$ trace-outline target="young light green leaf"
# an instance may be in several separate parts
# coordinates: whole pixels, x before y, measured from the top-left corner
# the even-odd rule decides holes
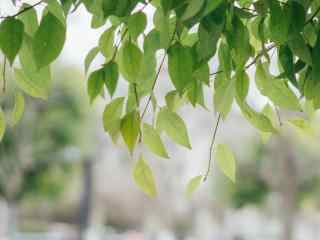
[[[253,109],[244,101],[241,101],[237,96],[237,102],[244,116],[252,125],[258,129],[263,132],[269,132],[274,133],[278,132],[274,128],[270,120],[264,115],[258,112],[257,112]]]
[[[132,153],[137,142],[140,131],[140,116],[138,112],[134,111],[133,112],[127,113],[121,121],[121,125],[120,128],[122,136],[131,154]]]
[[[186,101],[185,96],[182,96],[175,90],[168,92],[166,96],[165,97],[166,104],[169,109],[174,112],[176,112],[180,107],[186,103]]]
[[[12,18],[8,18],[4,20],[3,20],[0,25],[0,47],[2,51],[11,64],[12,65],[22,45],[23,39],[24,29],[24,25],[22,21],[17,19]]]
[[[24,97],[22,93],[18,92],[15,96],[15,102],[14,107],[12,112],[11,121],[11,125],[14,126],[19,122],[23,115],[25,106],[25,102]]]
[[[217,163],[217,165],[219,168],[223,173],[226,176],[233,182],[235,182],[236,178],[236,163],[235,159],[231,150],[227,145],[223,144],[220,144],[216,146],[215,153],[215,160]]]
[[[232,105],[235,95],[235,79],[233,78],[227,78],[223,75],[225,74],[220,74],[216,79],[215,83],[214,98],[214,102],[215,110],[221,114],[224,119],[226,118],[232,107]]]
[[[241,71],[236,73],[236,93],[237,97],[238,97],[243,101],[245,100],[248,94],[249,88],[249,78],[246,72],[245,71]]]
[[[1,108],[0,106],[0,142],[1,142],[5,133],[6,127],[6,122],[4,113]]]
[[[261,93],[269,98],[274,104],[280,106],[278,107],[289,109],[289,110],[300,111],[301,109],[299,101],[297,97],[289,88],[282,79],[276,79],[272,76],[269,73],[265,66],[258,62],[256,72],[256,82],[257,86]]]
[[[120,132],[120,128],[121,118],[123,111],[124,100],[126,100],[122,97],[118,97],[120,98],[116,98],[109,103],[105,108],[103,115],[103,122],[104,130],[109,133],[109,134],[114,141]]]
[[[114,62],[108,62],[104,67],[104,78],[105,84],[111,97],[113,97],[115,91],[117,86],[119,76],[118,69],[118,65]]]
[[[164,158],[169,158],[165,147],[159,135],[155,129],[150,125],[148,124],[144,124],[143,129],[143,140],[144,144],[148,147],[148,149],[157,155]]]
[[[114,35],[115,29],[116,28],[112,27],[108,29],[101,35],[101,36],[99,40],[99,47],[101,52],[104,56],[106,58],[106,62],[107,62],[113,58],[114,52],[115,51],[114,44]]]
[[[24,91],[27,94],[31,96],[36,98],[40,98],[45,100],[49,97],[48,96],[50,81],[51,76],[50,75],[50,70],[48,67],[44,67],[37,73],[33,73],[31,76],[26,74],[22,69],[15,69],[15,78],[16,82],[20,89]]]
[[[37,13],[35,9],[33,8],[32,8],[27,11],[24,12],[20,15],[18,17],[24,24],[24,30],[28,35],[32,37],[35,33],[37,29],[39,24],[38,25]],[[24,9],[27,7],[29,7],[29,5],[25,4],[23,4],[22,8]]]
[[[188,182],[186,189],[186,194],[188,197],[192,197],[191,196],[197,189],[200,185],[203,180],[203,176],[201,175],[194,177]]]
[[[140,158],[136,163],[133,170],[133,178],[138,187],[146,194],[151,197],[155,197],[157,194],[156,186],[154,177],[151,168],[143,158],[141,155]]]
[[[189,139],[186,126],[183,120],[174,112],[165,107],[160,110],[160,111],[158,115],[157,124],[158,129],[162,131],[162,130],[175,142],[190,149],[191,149],[191,145]]]
[[[88,87],[87,89],[90,100],[90,103],[94,103],[93,102],[96,98],[98,96],[102,93],[104,84],[104,69],[102,68],[100,69],[95,71],[90,74],[88,81]]]
[[[119,52],[118,60],[119,68],[120,71],[123,76],[128,82],[133,83],[138,81],[142,65],[143,55],[143,54],[139,48],[134,44],[130,42],[126,42],[121,48]]]
[[[33,45],[34,58],[37,64],[38,69],[48,65],[54,61],[59,55],[63,48],[65,42],[66,32],[66,28],[52,13],[48,12],[45,16],[43,16],[42,20],[38,29],[34,36]]]
[[[138,36],[142,33],[143,33],[146,27],[147,23],[147,19],[146,15],[142,12],[137,12],[129,17],[128,22],[128,30],[130,35],[133,39],[137,39]]]
[[[96,57],[100,50],[100,48],[99,47],[95,47],[91,49],[88,53],[85,59],[85,73],[87,73],[92,62],[95,58]]]

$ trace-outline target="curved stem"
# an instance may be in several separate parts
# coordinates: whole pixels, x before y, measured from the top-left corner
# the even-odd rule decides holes
[[[211,142],[210,146],[209,155],[209,161],[207,171],[205,175],[204,176],[203,181],[206,181],[209,175],[211,169],[212,161],[212,154],[216,138],[217,133],[219,126],[221,118],[221,114],[219,114],[217,120],[214,130],[214,131]]]

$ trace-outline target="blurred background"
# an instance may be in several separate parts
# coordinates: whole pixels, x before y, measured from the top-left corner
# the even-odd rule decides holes
[[[191,151],[178,147],[169,141],[165,142],[171,157],[168,161],[158,158],[145,151],[145,155],[154,171],[159,193],[157,199],[150,199],[137,189],[132,180],[131,173],[134,160],[129,155],[122,143],[114,145],[102,129],[102,116],[104,105],[110,101],[107,97],[90,106],[86,91],[86,78],[83,67],[84,58],[90,49],[96,45],[103,29],[91,30],[90,17],[83,8],[69,16],[68,39],[62,55],[54,65],[52,84],[48,101],[27,98],[25,114],[17,127],[8,129],[0,147],[0,239],[35,240],[179,240],[320,240],[320,196],[319,117],[315,116],[311,126],[306,129],[292,127],[285,130],[284,135],[272,137],[265,145],[260,134],[248,124],[236,107],[219,129],[217,142],[231,145],[237,159],[237,180],[235,185],[214,168],[210,178],[188,199],[185,194],[185,188],[189,178],[205,173],[208,161],[210,139],[217,116],[203,108],[194,109],[189,106],[182,107],[180,114],[187,123],[192,145]],[[163,99],[164,92],[170,88],[166,66],[162,72],[157,92],[159,99]],[[249,102],[258,109],[266,103],[265,99],[258,97],[253,87]],[[10,92],[1,96],[0,103],[4,110],[12,108],[13,100]],[[8,15],[15,11],[10,2],[1,0],[0,5],[1,15]],[[122,80],[117,90],[117,95],[124,95],[128,86]],[[212,109],[210,89],[207,89],[207,106]],[[103,63],[103,57],[97,57],[91,69]],[[7,69],[9,91],[13,70]],[[291,113],[281,112],[283,117]],[[213,61],[212,70],[217,67]]]

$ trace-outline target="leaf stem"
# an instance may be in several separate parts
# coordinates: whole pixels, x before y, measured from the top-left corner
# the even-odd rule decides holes
[[[207,171],[205,175],[204,176],[203,181],[205,182],[207,179],[210,173],[211,168],[212,164],[212,154],[216,138],[220,122],[221,118],[221,114],[219,113],[214,130],[210,146],[209,155],[209,161]]]

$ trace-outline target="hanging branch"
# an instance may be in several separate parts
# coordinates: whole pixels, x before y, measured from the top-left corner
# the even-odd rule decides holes
[[[205,182],[207,179],[210,173],[212,162],[212,154],[216,138],[217,133],[219,126],[221,118],[221,114],[219,113],[216,124],[214,130],[210,146],[209,155],[209,159],[207,171],[205,175],[204,176],[203,181]]]
[[[44,0],[42,0],[34,4],[27,7],[26,7],[20,11],[13,15],[7,16],[0,16],[0,19],[13,18],[14,18],[30,10],[43,3],[44,3]]]

